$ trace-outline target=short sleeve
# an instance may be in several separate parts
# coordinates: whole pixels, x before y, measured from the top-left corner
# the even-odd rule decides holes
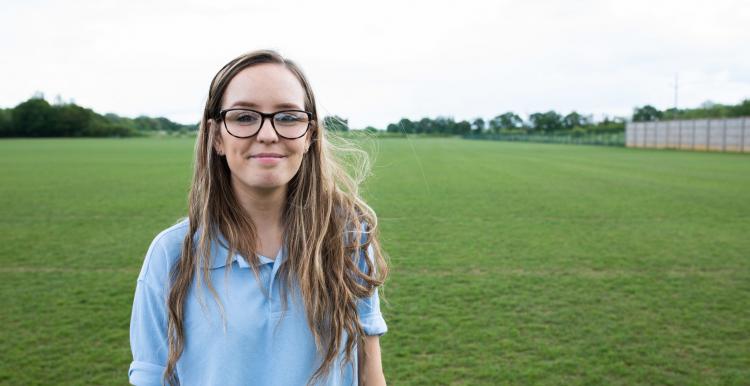
[[[381,336],[387,332],[387,326],[380,310],[380,302],[377,288],[370,297],[359,299],[357,307],[360,322],[366,335],[371,336]],[[375,268],[373,254],[374,254],[372,245],[369,245],[366,253],[361,254],[366,255],[359,259],[359,267],[363,272],[367,272],[367,265],[363,258],[369,258]]]
[[[149,249],[144,262],[144,266],[137,281],[133,303],[130,326],[130,342],[133,359],[130,365],[128,373],[129,382],[133,385],[140,386],[162,386],[163,373],[166,367],[168,353],[166,304],[165,291],[159,289],[163,287],[148,283],[146,272],[150,273],[154,260],[162,258],[164,250],[158,246],[158,237]]]

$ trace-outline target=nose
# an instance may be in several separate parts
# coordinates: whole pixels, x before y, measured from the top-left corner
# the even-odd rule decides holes
[[[257,140],[262,143],[271,143],[278,142],[279,138],[272,126],[272,123],[270,119],[264,119],[257,135]]]

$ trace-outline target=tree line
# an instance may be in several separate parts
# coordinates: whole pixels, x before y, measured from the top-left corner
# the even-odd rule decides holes
[[[103,115],[97,113],[90,109],[79,106],[71,102],[64,102],[59,99],[53,104],[48,103],[40,93],[12,108],[6,109],[0,109],[0,137],[96,137],[129,136],[141,135],[145,132],[151,131],[184,132],[197,129],[197,125],[185,125],[173,122],[166,118],[160,117],[155,118],[144,116],[133,118],[122,117],[111,113]]]
[[[700,119],[717,118],[726,118],[750,116],[750,99],[746,99],[735,105],[729,105],[717,104],[710,101],[704,102],[699,108],[683,109],[670,108],[662,111],[652,106],[648,105],[641,107],[635,109],[631,121],[638,122],[668,120]]]
[[[386,132],[414,134],[440,134],[461,135],[491,133],[489,134],[530,132],[539,133],[547,133],[577,130],[604,132],[624,131],[625,119],[617,117],[613,118],[606,117],[601,121],[595,123],[591,115],[584,115],[574,111],[565,115],[560,114],[553,110],[549,111],[530,114],[527,120],[523,120],[519,115],[513,112],[507,112],[486,121],[482,118],[476,118],[470,121],[465,120],[457,121],[451,117],[423,118],[418,121],[412,121],[407,118],[403,118],[397,123],[392,123],[387,126]]]
[[[101,115],[90,109],[79,106],[71,102],[64,102],[58,97],[56,101],[51,104],[45,99],[43,94],[38,93],[29,99],[12,108],[6,109],[0,108],[0,137],[121,137],[142,135],[146,132],[166,131],[171,133],[178,132],[197,131],[198,125],[187,125],[176,123],[164,117],[156,117],[140,116],[136,118],[123,117],[112,113]],[[338,131],[349,131],[348,120],[335,115],[324,117],[324,124],[329,130]]]
[[[197,124],[185,125],[173,122],[166,118],[141,116],[134,118],[122,117],[111,113],[102,115],[71,102],[63,102],[58,97],[54,104],[48,103],[40,93],[10,109],[0,109],[0,137],[77,137],[132,136],[154,131],[184,132],[197,130]],[[482,118],[457,121],[450,116],[427,117],[414,121],[403,117],[399,122],[388,124],[385,131],[389,133],[402,134],[464,135],[473,134],[503,134],[610,133],[623,132],[627,118],[621,117],[607,117],[595,123],[591,115],[585,115],[574,111],[564,115],[551,111],[531,113],[526,120],[511,110],[486,121]],[[750,116],[750,98],[736,105],[725,105],[706,102],[697,108],[660,110],[650,105],[634,108],[631,120],[635,122],[680,119],[696,119]],[[325,128],[334,131],[350,131],[348,120],[336,115],[323,117]],[[369,125],[364,131],[381,132]]]
[[[386,131],[391,133],[464,135],[471,134],[545,134],[568,133],[578,134],[587,133],[615,133],[624,131],[627,117],[607,117],[595,123],[591,115],[585,115],[574,111],[564,115],[552,110],[545,112],[531,113],[526,120],[512,111],[498,115],[487,121],[482,118],[476,118],[470,121],[465,120],[457,121],[450,117],[424,118],[416,122],[404,117],[398,122],[387,125]],[[663,120],[721,118],[750,116],[750,98],[736,105],[725,105],[705,102],[699,108],[673,109],[660,110],[650,105],[634,108],[631,118],[633,122]],[[365,130],[375,130],[371,126]]]

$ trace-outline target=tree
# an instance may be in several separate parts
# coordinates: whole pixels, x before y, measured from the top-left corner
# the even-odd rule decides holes
[[[570,130],[577,127],[585,127],[590,125],[590,121],[588,117],[583,116],[578,113],[574,111],[565,116],[562,120],[562,124],[564,129]]]
[[[474,131],[476,134],[480,134],[484,131],[485,127],[485,121],[480,117],[474,119],[473,124]]]
[[[497,133],[501,130],[511,130],[519,128],[523,126],[523,120],[519,116],[512,112],[508,112],[497,116],[490,121],[490,128],[493,132]]]
[[[413,122],[406,118],[402,118],[399,122],[398,125],[400,128],[402,132],[409,134],[415,133],[416,132],[416,128]]]
[[[745,99],[739,104],[735,106],[730,107],[729,115],[735,117],[750,116],[750,99]]]
[[[53,123],[48,130],[48,135],[55,136],[81,136],[85,130],[89,129],[93,118],[96,114],[91,110],[72,104],[58,104],[53,107]]]
[[[463,120],[456,123],[456,134],[462,135],[466,135],[470,133],[471,131],[471,123],[465,120]]]
[[[172,132],[180,130],[181,126],[181,125],[171,121],[168,119],[164,117],[158,117],[155,119],[158,123],[157,124],[160,129],[160,130],[164,130],[170,132]]]
[[[434,124],[433,126],[435,130],[434,132],[441,134],[452,134],[456,132],[456,123],[452,117],[445,117],[439,116],[434,120]]]
[[[332,116],[328,116],[324,117],[323,122],[325,128],[330,131],[349,131],[348,123],[348,119],[345,119],[336,115]]]
[[[17,135],[31,137],[47,136],[47,129],[53,124],[53,112],[52,108],[47,101],[41,98],[33,97],[30,99],[21,103],[14,108],[13,117],[13,126],[15,127]]]
[[[626,119],[622,117],[616,117],[610,118],[609,116],[605,116],[603,120],[587,128],[590,131],[594,131],[602,133],[611,132],[620,132],[624,131]]]
[[[134,125],[137,130],[142,131],[155,131],[159,129],[156,123],[152,118],[145,116],[139,116],[133,120]]]
[[[9,137],[14,135],[14,132],[12,124],[12,110],[8,109],[0,109],[0,137]]]
[[[655,121],[661,119],[663,115],[663,113],[657,109],[650,105],[646,105],[642,107],[636,107],[632,118],[634,122],[638,122]]]
[[[417,124],[418,129],[420,133],[432,133],[434,130],[433,124],[432,120],[426,117],[420,120]]]
[[[550,132],[559,130],[563,128],[562,119],[561,115],[552,110],[549,111],[544,113],[535,113],[530,115],[529,120],[531,121],[532,127],[535,131]]]

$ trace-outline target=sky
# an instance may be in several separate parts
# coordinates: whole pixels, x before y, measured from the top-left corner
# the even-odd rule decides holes
[[[634,107],[649,104],[661,109],[674,107],[677,82],[677,107],[697,107],[706,101],[735,105],[750,95],[750,9],[745,0],[677,1],[635,0],[619,1],[434,1],[274,1],[110,0],[84,1],[0,0],[0,108],[12,107],[41,91],[50,102],[57,96],[100,112],[132,117],[141,115],[162,116],[185,124],[198,122],[212,77],[226,62],[245,52],[263,48],[273,49],[298,63],[311,81],[321,115],[338,115],[348,119],[351,128],[377,127],[382,128],[405,117],[416,121],[424,117],[450,116],[457,120],[492,117],[511,110],[525,119],[531,113],[552,110],[565,114],[573,110],[600,119],[606,116],[630,117]]]

